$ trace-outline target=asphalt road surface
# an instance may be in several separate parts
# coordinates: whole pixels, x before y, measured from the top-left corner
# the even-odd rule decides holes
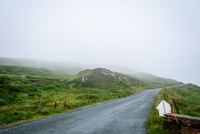
[[[146,121],[150,113],[152,105],[160,90],[161,89],[150,89],[142,92],[138,94],[127,97],[117,100],[111,101],[88,107],[79,109],[73,112],[58,115],[36,121],[29,123],[6,129],[0,130],[0,134],[147,134],[147,126]]]

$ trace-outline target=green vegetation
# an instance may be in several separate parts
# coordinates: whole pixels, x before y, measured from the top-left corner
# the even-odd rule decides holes
[[[196,86],[197,85],[188,84],[188,85],[182,88],[177,88],[167,89],[165,92],[165,96],[172,96],[174,98],[179,110],[180,114],[182,114],[192,116],[200,117],[200,87]]]
[[[163,119],[163,117],[160,117],[156,108],[157,106],[163,98],[164,97],[167,102],[172,102],[170,101],[172,98],[174,99],[179,110],[180,114],[192,116],[200,117],[200,103],[199,105],[200,99],[200,87],[196,86],[197,85],[188,84],[182,88],[178,87],[180,88],[163,89],[159,94],[156,100],[153,105],[151,112],[151,114],[148,119],[148,128],[149,134],[155,134],[153,133],[158,132],[162,134],[163,134],[167,133],[162,129]]]
[[[26,67],[12,66],[1,66],[1,70],[0,79],[0,124],[9,123],[15,121],[19,121],[23,120],[39,118],[50,115],[66,112],[75,108],[76,108],[88,105],[113,99],[116,99],[130,95],[131,95],[144,89],[146,86],[139,81],[136,81],[131,77],[126,76],[127,80],[124,79],[123,81],[107,75],[102,75],[98,73],[101,69],[94,69],[95,74],[91,73],[91,75],[86,82],[82,82],[81,75],[79,74],[76,76],[62,76],[48,70],[44,69],[38,69]],[[38,111],[38,106],[41,99],[43,97],[42,107],[39,113]],[[36,77],[35,73],[39,73]],[[121,78],[124,75],[120,74]],[[66,100],[66,104],[64,104]]]

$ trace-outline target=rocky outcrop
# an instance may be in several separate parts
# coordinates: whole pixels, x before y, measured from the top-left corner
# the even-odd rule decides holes
[[[102,69],[100,70],[101,74],[107,75],[111,75],[112,72],[110,70],[106,69]]]
[[[87,76],[83,76],[82,78],[82,82],[86,82],[87,80]]]

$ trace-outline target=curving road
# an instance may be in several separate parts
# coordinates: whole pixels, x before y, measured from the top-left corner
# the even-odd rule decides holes
[[[154,101],[156,97],[160,90],[161,89],[150,89],[142,92],[138,94],[134,95],[121,99],[107,102],[96,105],[86,108],[82,108],[73,112],[62,114],[55,116],[43,119],[29,123],[14,127],[8,129],[0,130],[0,134],[147,134],[146,121],[150,113],[151,108]]]

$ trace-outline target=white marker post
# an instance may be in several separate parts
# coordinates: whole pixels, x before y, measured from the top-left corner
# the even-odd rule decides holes
[[[164,116],[164,114],[169,113],[171,113],[171,109],[170,104],[169,104],[164,100],[162,100],[156,108],[159,110],[159,116]]]

